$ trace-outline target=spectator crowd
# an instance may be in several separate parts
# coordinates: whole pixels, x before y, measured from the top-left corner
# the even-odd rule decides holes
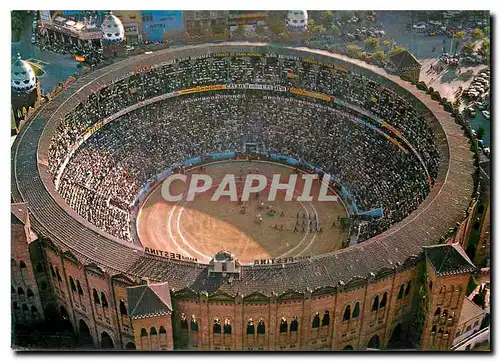
[[[130,224],[130,208],[136,196],[151,178],[177,163],[194,157],[229,151],[243,151],[245,143],[257,143],[269,152],[293,157],[323,169],[348,191],[360,211],[383,208],[383,216],[371,219],[360,229],[359,238],[363,241],[384,231],[410,214],[428,194],[430,189],[424,165],[431,177],[431,182],[437,177],[439,156],[432,132],[424,115],[418,113],[411,101],[363,74],[334,70],[321,66],[314,66],[295,58],[261,57],[227,57],[184,59],[162,67],[140,71],[91,95],[87,101],[70,111],[59,125],[50,145],[49,164],[54,180],[61,172],[58,190],[69,205],[90,222],[118,238],[131,241]],[[402,134],[420,154],[424,164],[411,152],[405,152],[365,124],[376,124],[370,119],[329,102],[282,91],[235,89],[176,96],[135,109],[109,123],[93,134],[72,154],[71,149],[94,124],[126,107],[159,95],[198,86],[216,84],[258,84],[290,87],[327,94],[384,119]]]

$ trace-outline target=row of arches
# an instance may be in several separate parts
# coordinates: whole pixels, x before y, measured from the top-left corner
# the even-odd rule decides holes
[[[229,318],[224,319],[224,325],[222,328],[219,318],[215,318],[214,321],[213,327],[213,331],[214,335],[217,334],[222,334],[222,330],[225,335],[231,335],[232,333],[232,327],[231,322]]]
[[[198,332],[199,330],[199,325],[195,315],[192,315],[191,318],[189,326],[188,323],[186,315],[183,312],[181,315],[181,328],[182,330],[186,330],[190,329],[193,332]]]
[[[344,313],[343,318],[344,321],[348,321],[352,319],[355,319],[359,317],[359,311],[360,307],[359,302],[356,302],[354,306],[354,309],[351,314],[351,308],[350,304],[348,304],[346,305]]]
[[[410,280],[405,283],[401,284],[397,297],[397,300],[401,300],[409,295],[411,290],[411,280]]]
[[[144,328],[142,328],[141,331],[141,337],[147,337],[148,335],[148,331]],[[157,335],[158,333],[155,327],[151,327],[149,333],[151,335]],[[160,326],[159,330],[159,334],[166,334],[166,329],[162,326]]]
[[[57,280],[58,282],[62,282],[62,279],[59,272],[58,267],[55,267],[50,263],[51,276]]]
[[[30,288],[27,288],[27,290],[25,294],[23,287],[18,287],[16,293],[16,289],[11,284],[11,294],[13,295],[17,294],[20,299],[26,295],[28,299],[30,299],[34,297],[34,294]]]

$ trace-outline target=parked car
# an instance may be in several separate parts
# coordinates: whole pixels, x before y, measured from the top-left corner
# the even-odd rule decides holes
[[[485,110],[483,110],[482,113],[485,118],[489,120],[490,118],[490,112]]]
[[[34,44],[36,43],[36,38],[37,37],[33,36],[31,38],[31,43]]]

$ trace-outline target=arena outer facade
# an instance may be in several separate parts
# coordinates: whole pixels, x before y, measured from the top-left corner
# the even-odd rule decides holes
[[[436,102],[410,84],[377,68],[326,52],[302,48],[278,48],[264,44],[231,43],[170,49],[147,55],[133,57],[94,72],[78,80],[40,111],[33,121],[26,125],[12,147],[12,273],[13,319],[16,324],[50,323],[56,320],[76,334],[81,344],[105,348],[151,350],[364,350],[368,348],[383,349],[396,340],[398,334],[411,328],[412,308],[416,307],[424,289],[428,294],[420,349],[449,349],[460,313],[469,276],[476,268],[457,245],[468,232],[471,199],[474,191],[472,176],[474,168],[468,140],[450,115]],[[366,74],[405,97],[410,98],[421,112],[431,113],[436,120],[433,126],[440,152],[440,167],[435,186],[417,210],[390,230],[361,244],[305,261],[279,265],[241,266],[241,279],[228,282],[216,277],[208,277],[208,265],[174,260],[145,253],[142,247],[112,239],[69,208],[57,193],[48,171],[47,148],[58,119],[93,92],[139,68],[148,67],[170,59],[210,53],[250,53],[271,52],[316,60]],[[421,278],[424,268],[428,276],[424,282]],[[452,228],[454,236],[445,238]]]

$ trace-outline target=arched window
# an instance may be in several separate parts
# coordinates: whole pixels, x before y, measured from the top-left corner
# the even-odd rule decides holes
[[[221,334],[222,328],[220,324],[220,322],[218,318],[216,318],[214,319],[213,332],[215,334]]]
[[[326,310],[322,319],[322,321],[321,325],[324,326],[329,326],[330,322],[330,317],[329,312],[330,311]]]
[[[372,311],[377,311],[379,306],[379,299],[378,295],[376,296],[375,297],[373,301],[372,307]]]
[[[145,328],[142,328],[141,331],[141,337],[144,337],[148,336],[147,332]]]
[[[255,333],[255,327],[254,322],[252,318],[250,318],[247,324],[247,329],[246,334],[249,335],[254,335]]]
[[[25,292],[24,291],[20,286],[17,291],[17,292],[20,297],[23,296],[24,296]]]
[[[128,315],[127,309],[125,304],[124,300],[120,300],[120,304],[119,306],[120,310],[120,314],[126,316]]]
[[[96,289],[93,289],[93,293],[94,303],[96,304],[100,304],[100,300],[99,295]]]
[[[41,288],[42,290],[46,290],[47,288],[47,283],[44,281],[42,281],[41,284]]]
[[[446,308],[443,312],[442,317],[446,319],[448,315],[448,311]]]
[[[441,336],[442,336],[442,335],[444,331],[443,327],[442,329],[441,327],[438,332],[438,335]]]
[[[319,314],[317,311],[313,319],[312,323],[312,327],[313,329],[318,328],[319,328],[320,323],[320,319]]]
[[[344,316],[343,315],[343,320],[346,321],[350,320],[351,314],[350,305],[347,305],[345,309]]]
[[[411,280],[407,282],[407,286],[405,292],[405,298],[408,294],[409,295],[411,288]]]
[[[292,320],[290,324],[290,332],[296,332],[298,329],[298,321],[296,316],[294,316],[293,315]]]
[[[265,333],[265,324],[263,320],[261,319],[259,319],[257,327],[257,333],[260,335],[264,335]]]
[[[36,306],[33,305],[31,308],[31,313],[34,315],[38,315],[38,311],[36,307]]]
[[[41,262],[37,263],[36,268],[36,272],[39,273],[43,272],[43,267],[41,263],[39,263]]]
[[[107,308],[108,306],[108,302],[106,298],[106,296],[104,292],[101,292],[101,299],[102,307],[103,307]]]
[[[397,299],[400,300],[403,298],[404,290],[404,285],[402,285],[401,284],[400,289],[398,293]]]
[[[79,280],[77,280],[77,285],[76,283],[78,293],[79,295],[83,295],[83,291]]]
[[[434,325],[431,330],[431,333],[435,333],[437,329],[437,327],[438,326]]]
[[[166,330],[162,325],[159,330],[159,334],[161,335],[162,334],[166,334]]]
[[[21,260],[19,264],[20,269],[23,270],[21,269],[26,269],[26,265],[24,261]]]
[[[198,332],[199,328],[198,321],[197,321],[195,316],[193,314],[192,317],[190,327],[191,327],[191,331],[196,332]]]
[[[23,304],[22,307],[22,311],[24,312],[28,312],[28,310],[29,310],[27,305],[25,304]]]
[[[155,327],[151,327],[150,331],[150,335],[157,335],[157,332]]]
[[[440,316],[441,312],[440,306],[439,308],[438,306],[435,312],[434,316]]]
[[[386,306],[387,300],[387,292],[384,292],[382,299],[380,303],[380,306],[378,307],[383,308]]]
[[[359,307],[359,302],[356,302],[353,313],[353,318],[357,318],[359,315],[359,311],[360,305]]]
[[[188,323],[186,317],[184,313],[182,313],[181,316],[181,329],[186,329],[187,331],[188,327]]]
[[[17,302],[14,302],[13,305],[14,310],[19,310],[19,306]]]
[[[16,293],[15,289],[11,284],[11,293],[14,294]]]
[[[58,281],[61,282],[62,282],[62,279],[59,272],[58,268],[56,266],[56,276]]]
[[[28,299],[33,298],[34,296],[34,295],[31,289],[29,287],[27,290],[27,295]]]
[[[72,292],[76,292],[76,287],[73,279],[72,276],[69,276],[70,283],[70,287]]]
[[[429,289],[432,291],[433,282],[431,280],[429,283]]]
[[[232,327],[230,321],[231,320],[227,318],[225,319],[224,330],[224,334],[231,334],[232,332]]]
[[[279,331],[280,329],[280,333],[286,333],[288,329],[288,325],[287,321],[285,317],[282,317],[280,324]]]

